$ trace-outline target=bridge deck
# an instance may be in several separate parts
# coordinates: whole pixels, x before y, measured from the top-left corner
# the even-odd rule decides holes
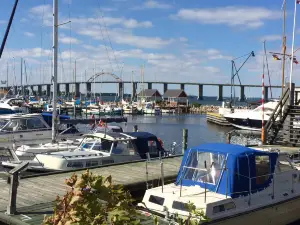
[[[77,171],[66,172],[62,172],[47,174],[42,174],[31,176],[23,177],[20,181],[18,188],[17,201],[17,207],[18,215],[11,216],[5,215],[6,208],[8,204],[9,192],[9,185],[5,182],[0,182],[1,193],[0,202],[0,221],[6,224],[40,224],[45,214],[52,214],[52,203],[55,199],[57,195],[62,195],[66,192],[67,187],[64,183],[65,179],[70,177],[73,173],[80,174],[85,170],[75,170]],[[113,183],[118,184],[122,184],[127,189],[131,191],[140,191],[146,189],[146,165],[145,161],[138,161],[134,162],[126,163],[115,165],[111,165],[89,169],[93,173],[105,176],[112,175]],[[181,156],[175,156],[169,158],[163,159],[164,171],[166,182],[169,182],[174,180],[177,174],[182,158]],[[160,161],[158,160],[149,162],[147,166],[148,174],[148,184],[159,181],[161,172],[159,167]]]

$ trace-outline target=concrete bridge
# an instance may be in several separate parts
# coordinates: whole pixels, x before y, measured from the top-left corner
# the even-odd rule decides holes
[[[75,85],[75,95],[79,97],[81,93],[80,90],[80,86],[85,86],[87,95],[91,95],[92,85],[93,83],[98,84],[96,83],[109,84],[118,84],[118,95],[122,96],[124,89],[124,84],[132,84],[132,89],[131,94],[136,97],[137,93],[137,85],[142,83],[138,82],[116,80],[114,81],[99,81],[77,82],[76,83],[72,82],[58,83],[58,93],[64,85],[66,93],[70,93],[70,85]],[[217,97],[219,101],[223,101],[223,87],[231,87],[231,84],[211,83],[184,82],[176,82],[154,81],[145,81],[144,84],[145,88],[152,89],[152,84],[159,84],[163,85],[164,92],[168,90],[168,85],[179,85],[179,89],[184,90],[186,86],[198,86],[198,99],[201,100],[203,99],[204,87],[207,86],[217,86],[218,88]],[[46,92],[50,97],[51,92],[51,88],[52,84],[48,83],[49,84],[37,84],[25,85],[23,86],[24,90],[29,89],[34,90],[37,86],[37,94],[42,95],[43,86],[47,87],[46,88]],[[261,88],[262,85],[250,84],[241,85],[237,84],[232,85],[240,88],[239,101],[245,101],[245,87],[250,88]],[[271,86],[265,86],[265,100],[268,100],[268,91]],[[15,94],[21,87],[19,86],[14,86]],[[281,86],[272,86],[272,88],[281,88]],[[12,88],[11,86],[7,86],[8,89]]]

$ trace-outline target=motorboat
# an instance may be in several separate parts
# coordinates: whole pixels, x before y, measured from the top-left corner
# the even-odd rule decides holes
[[[17,98],[9,98],[5,99],[2,99],[0,102],[0,114],[5,114],[22,113],[28,113],[29,111],[28,105],[27,105],[23,99]]]
[[[203,144],[186,150],[175,183],[170,184],[157,187],[146,190],[142,203],[138,205],[146,211],[164,217],[170,217],[175,214],[185,217],[191,216],[187,208],[187,203],[193,203],[196,208],[202,210],[204,215],[210,221],[206,224],[239,225],[266,224],[283,225],[292,223],[300,219],[299,211],[300,209],[300,169],[299,164],[294,164],[287,153],[281,152],[261,151],[237,145],[225,144]],[[197,216],[196,219],[201,220]]]
[[[10,147],[14,144],[17,146],[29,144],[40,143],[44,141],[49,141],[52,137],[52,130],[51,125],[52,118],[52,114],[42,113],[44,114],[16,114],[0,115],[0,143],[2,147]],[[58,137],[69,138],[80,136],[81,134],[74,126],[70,126],[62,124],[60,129],[58,131],[60,132]],[[63,116],[59,116],[58,118],[62,117]],[[48,125],[47,120],[49,123]]]
[[[264,123],[266,124],[273,112],[278,104],[278,102],[276,101],[272,101],[262,105],[261,105],[256,108],[252,110],[245,110],[237,112],[231,113],[227,113],[223,115],[226,120],[233,126],[240,129],[250,130],[254,130],[258,131],[261,130],[262,124],[262,116],[264,113]]]
[[[29,159],[29,157],[33,159],[34,158],[36,154],[52,152],[56,152],[63,151],[73,150],[77,148],[82,140],[82,138],[77,139],[57,141],[56,143],[49,143],[51,142],[29,145],[20,145],[22,146],[16,148],[15,152],[17,156],[22,157],[26,157],[26,159]],[[123,132],[123,131],[122,127],[115,125],[106,125],[105,127],[103,126],[97,126],[92,129],[90,133],[119,132]]]
[[[42,154],[36,154],[34,159],[29,162],[28,170],[35,171],[60,171],[97,166],[114,163],[125,162],[149,158],[156,158],[160,156],[167,156],[169,152],[164,149],[159,140],[155,135],[145,132],[136,132],[120,133],[114,132],[116,133],[94,133],[85,135],[82,141],[76,149],[66,151],[54,152]],[[5,161],[1,163],[5,167],[16,167],[22,162],[12,150],[11,153],[14,159],[13,161]]]

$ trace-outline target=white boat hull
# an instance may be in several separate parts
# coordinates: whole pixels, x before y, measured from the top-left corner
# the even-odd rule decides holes
[[[254,225],[252,224],[261,225],[269,224],[272,225],[286,225],[296,221],[300,219],[300,197],[296,197],[296,198],[277,204],[243,213],[236,216],[221,219],[216,221],[212,221],[207,224],[220,225]]]

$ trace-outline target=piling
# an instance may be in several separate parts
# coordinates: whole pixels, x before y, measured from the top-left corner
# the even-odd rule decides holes
[[[231,132],[228,132],[226,135],[226,143],[229,144],[230,144],[231,140]]]
[[[138,125],[134,125],[133,130],[134,132],[138,132]]]
[[[184,153],[187,148],[188,133],[188,130],[187,129],[183,129],[182,145],[182,151],[183,155]]]

